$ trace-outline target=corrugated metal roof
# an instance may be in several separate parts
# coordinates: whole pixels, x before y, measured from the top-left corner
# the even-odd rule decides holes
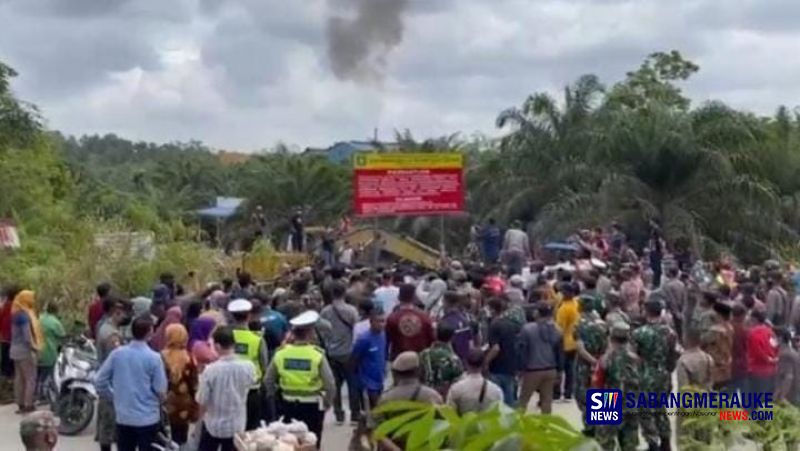
[[[203,209],[197,210],[198,215],[203,216],[219,218],[227,218],[233,216],[240,205],[243,203],[244,199],[231,197],[217,197],[215,206]]]

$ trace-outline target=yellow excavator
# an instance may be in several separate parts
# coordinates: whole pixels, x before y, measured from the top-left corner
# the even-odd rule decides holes
[[[440,267],[440,255],[439,251],[410,237],[389,232],[382,229],[369,227],[355,229],[338,237],[336,244],[338,250],[348,245],[360,251],[359,261],[368,265],[389,260],[406,260],[427,269],[434,270]],[[233,274],[237,268],[248,272],[257,280],[272,280],[280,274],[285,266],[296,268],[312,264],[312,257],[310,253],[279,252],[267,245],[261,245],[246,253],[238,253],[224,257],[226,274]],[[307,227],[305,231],[311,242],[326,231],[324,227]]]
[[[361,261],[369,262],[371,256],[386,253],[392,255],[397,259],[406,260],[428,269],[438,269],[441,259],[439,251],[410,237],[396,234],[377,228],[360,228],[349,232],[340,237],[337,242],[337,247],[341,249],[346,243],[356,249],[363,249]]]

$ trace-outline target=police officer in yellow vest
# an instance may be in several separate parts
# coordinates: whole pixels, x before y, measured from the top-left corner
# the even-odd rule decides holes
[[[287,422],[292,419],[304,422],[321,441],[324,416],[331,403],[335,387],[334,377],[323,350],[314,345],[314,325],[319,319],[319,314],[310,309],[289,321],[292,327],[292,342],[281,347],[276,353],[266,372],[265,383],[268,397],[279,388],[282,400],[277,409]]]
[[[231,301],[228,305],[228,310],[233,320],[234,352],[242,359],[252,362],[256,369],[257,383],[249,390],[247,401],[247,416],[246,429],[250,430],[258,428],[263,417],[263,411],[264,399],[262,393],[260,381],[269,362],[269,355],[266,343],[262,336],[259,332],[251,331],[248,326],[252,304],[249,300],[238,299]]]

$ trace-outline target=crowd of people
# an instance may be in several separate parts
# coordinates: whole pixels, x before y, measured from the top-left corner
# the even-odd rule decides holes
[[[664,243],[656,226],[642,252],[635,252],[619,226],[578,233],[571,241],[574,251],[548,265],[534,258],[527,234],[516,224],[503,234],[493,221],[473,232],[477,253],[465,261],[446,260],[436,272],[401,262],[382,267],[337,264],[329,255],[317,266],[288,270],[269,285],[256,284],[247,272],[209,285],[203,292],[187,293],[166,273],[147,297],[122,298],[109,284],[100,284],[87,312],[88,334],[95,339],[100,367],[95,382],[99,395],[96,438],[101,450],[149,450],[158,433],[168,428],[173,440],[191,450],[233,450],[233,435],[279,418],[301,420],[321,439],[325,412],[332,407],[335,423],[355,425],[353,448],[376,421],[371,412],[376,405],[398,399],[451,405],[459,414],[484,411],[497,403],[550,414],[554,403],[574,401],[583,412],[588,388],[619,388],[625,391],[667,392],[689,385],[706,390],[774,392],[775,400],[800,404],[800,357],[793,333],[800,325],[800,298],[794,284],[800,281],[793,271],[773,260],[747,269],[725,261],[711,265],[695,261]],[[19,413],[34,412],[37,390],[50,375],[64,331],[53,304],[39,315],[33,291],[6,286],[0,316],[3,375],[13,375]],[[635,449],[641,433],[650,449],[671,450],[671,428],[664,408],[646,416],[624,416],[622,425],[583,428],[606,449]],[[377,444],[383,449],[403,449],[403,441],[387,438]],[[29,440],[48,443],[49,427],[39,427],[43,435]],[[678,387],[671,385],[676,370]]]

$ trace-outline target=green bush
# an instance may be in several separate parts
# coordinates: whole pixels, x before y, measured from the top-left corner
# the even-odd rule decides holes
[[[372,435],[376,441],[386,438],[401,438],[405,440],[407,450],[435,450],[446,449],[472,451],[533,450],[589,450],[600,449],[595,443],[578,432],[564,418],[554,415],[530,414],[499,404],[489,410],[479,413],[471,412],[461,416],[450,406],[429,404],[411,401],[392,401],[375,409],[374,414],[388,418],[379,424]]]

